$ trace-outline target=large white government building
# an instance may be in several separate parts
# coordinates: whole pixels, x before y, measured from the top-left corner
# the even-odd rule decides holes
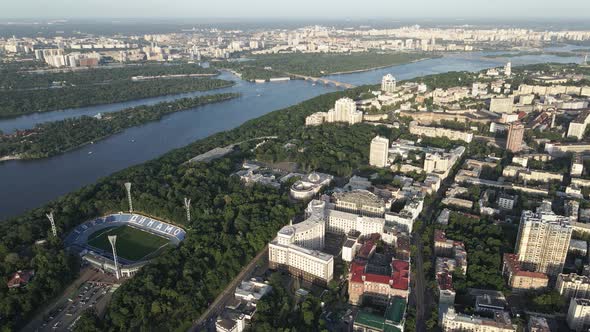
[[[302,277],[307,280],[318,283],[326,283],[333,279],[333,255],[322,253],[326,232],[337,234],[347,234],[351,231],[357,231],[360,235],[383,234],[386,221],[384,219],[386,204],[381,198],[366,190],[357,189],[347,192],[334,193],[331,203],[326,196],[321,200],[312,200],[306,210],[306,219],[302,222],[285,226],[277,233],[277,237],[269,244],[269,264],[272,269],[281,269],[286,270],[293,275]]]
[[[333,256],[320,251],[324,248],[325,228],[325,202],[317,200],[313,200],[308,206],[306,213],[307,219],[300,223],[283,227],[278,233],[276,238],[269,245],[269,265],[271,269],[282,269],[287,271],[294,276],[301,277],[309,281],[324,284],[332,280],[333,276],[334,263]]]

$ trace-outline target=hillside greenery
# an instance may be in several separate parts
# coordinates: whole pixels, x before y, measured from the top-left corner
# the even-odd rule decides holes
[[[193,319],[198,317],[246,263],[271,240],[278,230],[294,216],[303,212],[303,206],[289,202],[287,191],[263,187],[243,187],[238,178],[230,176],[244,159],[255,157],[250,151],[257,141],[242,145],[236,153],[210,163],[185,164],[187,160],[213,148],[255,137],[277,135],[286,143],[303,123],[306,116],[320,109],[328,109],[341,96],[356,96],[366,87],[324,95],[280,111],[273,112],[230,131],[219,133],[183,148],[172,151],[160,158],[116,173],[21,216],[0,223],[0,274],[6,276],[18,269],[36,268],[40,277],[35,279],[35,285],[9,291],[4,284],[0,284],[0,328],[15,329],[29,320],[34,311],[59,293],[77,273],[77,264],[65,264],[75,259],[63,253],[62,241],[53,238],[54,245],[37,248],[35,241],[49,236],[49,225],[44,214],[54,210],[59,234],[64,235],[81,222],[98,216],[127,209],[123,183],[130,180],[134,185],[134,208],[145,213],[187,227],[187,238],[178,248],[165,251],[154,263],[143,269],[116,292],[107,312],[105,330],[118,331],[141,330],[182,330],[190,326]],[[187,224],[182,202],[184,197],[192,197],[192,220]],[[349,141],[351,151],[362,149],[363,141]],[[367,162],[359,159],[350,165],[356,167]],[[340,131],[349,131],[343,126]]]

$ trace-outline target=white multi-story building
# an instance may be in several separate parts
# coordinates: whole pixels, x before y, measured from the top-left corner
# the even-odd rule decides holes
[[[277,237],[276,239],[279,244],[294,244],[308,249],[321,250],[324,248],[325,227],[325,216],[326,202],[318,200],[312,200],[309,204],[306,210],[307,219],[302,222],[285,226],[277,233]]]
[[[386,207],[385,201],[368,190],[354,190],[349,192],[341,192],[333,194],[334,204],[334,209],[359,215],[370,217],[378,217],[382,218],[385,213]]]
[[[282,269],[286,270],[292,275],[302,278],[311,282],[326,284],[333,279],[334,261],[333,256],[317,250],[312,250],[291,244],[281,244],[275,239],[269,245],[269,267],[272,269]]]
[[[272,287],[266,283],[257,281],[256,279],[246,281],[242,281],[235,291],[234,295],[236,299],[242,299],[253,304],[255,307],[257,301],[258,301],[272,290]]]
[[[578,153],[575,153],[572,159],[572,162],[570,174],[571,176],[578,177],[582,175],[583,171],[583,162],[582,155]]]
[[[581,299],[571,298],[566,320],[569,327],[573,330],[577,332],[588,331],[588,328],[590,328],[590,300],[586,299]]]
[[[325,228],[325,220],[326,202],[317,200],[310,202],[306,211],[307,219],[301,223],[288,225],[284,227],[277,233],[277,237],[269,244],[269,266],[273,269],[283,269],[288,271],[293,275],[302,277],[307,280],[314,282],[327,283],[333,278],[333,256],[319,251],[324,248]]]
[[[315,195],[325,186],[329,185],[333,179],[332,175],[316,172],[312,172],[312,173],[302,176],[300,180],[296,181],[290,188],[290,194],[292,198],[300,200],[304,200],[311,199]]]
[[[579,298],[590,299],[590,277],[577,274],[574,273],[570,274],[559,274],[557,278],[555,288],[559,293],[561,295],[567,299],[575,298]]]
[[[346,234],[352,230],[355,230],[361,233],[361,235],[367,235],[376,233],[381,234],[383,233],[385,222],[385,218],[372,217],[368,217],[352,213],[330,209],[326,211],[327,219],[327,231],[331,233],[340,234]]]
[[[570,122],[568,129],[567,136],[570,137],[575,137],[579,140],[583,138],[587,126],[590,122],[590,111],[582,111],[575,119]]]
[[[560,216],[555,214],[551,211],[550,202],[545,202],[535,213],[527,210],[522,212],[516,245],[516,249],[519,261],[525,269],[546,274],[555,277],[562,272],[566,258],[572,233],[572,228],[568,217]]]
[[[511,62],[509,62],[505,65],[504,70],[504,74],[507,76],[511,76],[512,72]]]
[[[342,98],[336,101],[334,109],[332,109],[327,112],[318,112],[310,115],[305,119],[306,126],[311,126],[320,125],[324,123],[328,123],[341,122],[351,124],[361,123],[363,119],[363,113],[357,110],[354,100],[347,98]]]
[[[490,103],[490,111],[496,113],[513,113],[514,109],[513,105],[514,103],[514,97],[512,96],[510,97],[501,97],[491,98]]]
[[[394,93],[396,90],[396,80],[394,76],[390,74],[386,74],[382,79],[381,90],[382,91],[386,93]]]
[[[389,145],[389,139],[380,136],[376,136],[371,142],[370,149],[370,159],[369,164],[372,166],[384,168],[388,165]]]
[[[497,201],[498,205],[501,209],[508,210],[512,210],[514,207],[516,203],[517,199],[517,197],[513,195],[504,194],[500,194],[498,197]]]
[[[268,249],[269,266],[273,269],[283,269],[294,275],[313,282],[327,283],[331,280],[334,272],[334,260],[333,256],[319,251],[324,248],[324,239],[326,230],[325,225],[325,220],[326,202],[317,200],[313,200],[309,204],[305,212],[308,219],[297,224],[285,226],[277,233],[277,237],[269,244]]]
[[[414,135],[430,137],[445,137],[451,140],[461,140],[470,143],[473,139],[473,134],[471,133],[464,132],[442,128],[431,127],[421,126],[416,121],[412,121],[409,127],[410,133]]]
[[[358,111],[356,107],[356,103],[352,99],[348,98],[342,98],[336,101],[334,109],[328,111],[328,117],[327,122],[343,122],[351,124],[354,124],[362,122],[362,112]]]
[[[326,121],[328,112],[316,112],[306,117],[305,125],[308,126],[315,126],[323,124]]]
[[[494,318],[487,318],[476,316],[456,313],[454,308],[450,307],[443,315],[442,320],[442,331],[447,332],[461,331],[468,332],[512,332],[517,330],[517,326],[512,324],[509,315],[505,312],[498,312],[494,314]]]

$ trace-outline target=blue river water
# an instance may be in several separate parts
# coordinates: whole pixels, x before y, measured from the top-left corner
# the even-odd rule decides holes
[[[191,96],[223,92],[240,92],[241,98],[171,114],[159,121],[128,129],[108,138],[52,158],[30,161],[11,161],[0,163],[0,220],[22,213],[122,169],[153,159],[173,149],[182,147],[218,132],[234,128],[249,120],[279,109],[284,108],[325,93],[337,91],[336,87],[301,81],[294,81],[259,84],[242,81],[229,73],[223,72],[219,78],[237,81],[234,86],[209,92],[198,92],[119,103],[29,115],[0,121],[0,129],[6,133],[19,129],[33,128],[38,123],[85,115],[111,112],[142,104],[151,104]],[[447,55],[443,57],[365,72],[329,76],[330,79],[358,85],[379,83],[383,75],[390,73],[400,79],[409,79],[425,75],[455,71],[473,71],[503,65],[507,58],[483,58],[487,53],[476,52]],[[578,57],[561,57],[549,55],[515,57],[510,59],[515,66],[527,64],[548,62],[579,63],[582,59]]]

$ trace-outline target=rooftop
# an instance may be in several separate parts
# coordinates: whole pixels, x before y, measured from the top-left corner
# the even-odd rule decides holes
[[[547,275],[539,272],[534,272],[523,270],[522,271],[520,263],[517,259],[517,254],[512,254],[504,253],[504,261],[507,265],[513,275],[532,278],[549,279]]]

